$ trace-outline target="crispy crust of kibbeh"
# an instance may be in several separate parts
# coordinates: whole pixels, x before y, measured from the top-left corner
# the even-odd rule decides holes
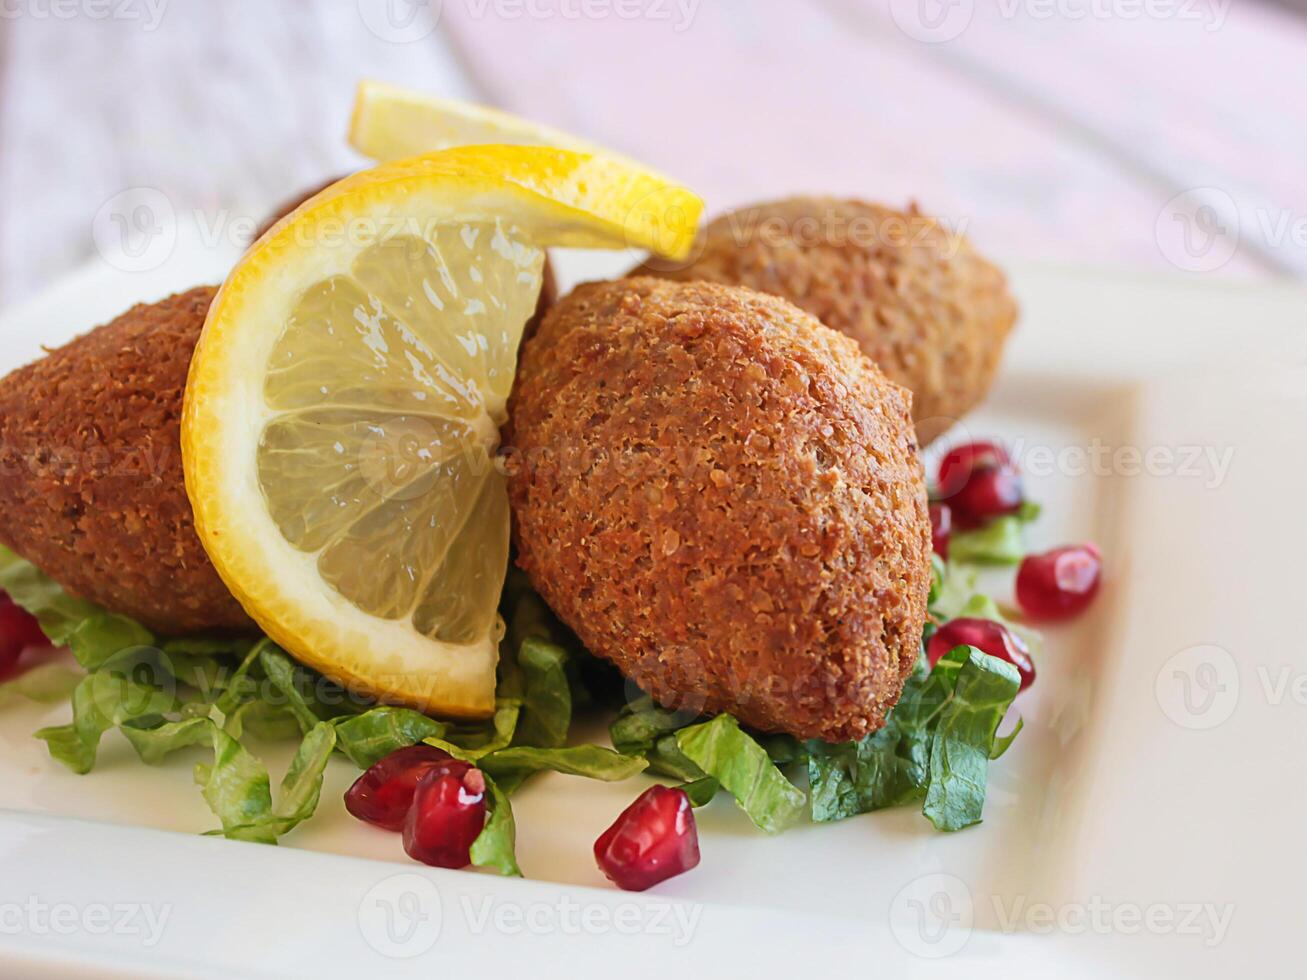
[[[757,729],[839,741],[860,737],[883,724],[919,654],[930,579],[930,533],[924,477],[906,391],[891,382],[851,342],[785,301],[740,287],[638,278],[583,285],[552,308],[522,354],[506,434],[518,561],[549,605],[592,651],[612,661],[661,704],[701,711],[727,711]]]
[[[167,635],[213,628],[250,629],[255,627],[218,577],[198,540],[183,482],[179,422],[189,363],[215,289],[203,286],[150,305],[138,305],[112,321],[6,376],[0,385],[0,540],[69,590]]]
[[[722,215],[708,225],[695,262],[678,268],[656,260],[631,272],[687,281],[696,279],[748,287],[788,299],[830,327],[853,338],[890,379],[914,392],[914,419],[924,446],[986,397],[998,366],[1006,339],[1019,313],[1002,272],[975,252],[965,238],[912,206],[906,213],[856,200],[814,197],[797,197],[745,207]]]

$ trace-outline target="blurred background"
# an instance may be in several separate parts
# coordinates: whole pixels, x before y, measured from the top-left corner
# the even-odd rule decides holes
[[[152,248],[171,222],[194,222],[209,240],[242,236],[276,204],[323,179],[364,165],[343,142],[355,83],[365,76],[500,106],[611,146],[681,178],[706,197],[710,210],[800,192],[852,195],[901,207],[914,200],[1002,259],[1256,281],[1307,276],[1307,104],[1301,83],[1307,56],[1307,14],[1298,0],[625,0],[0,0],[0,306],[18,304],[81,264],[103,260],[106,241],[116,236]]]

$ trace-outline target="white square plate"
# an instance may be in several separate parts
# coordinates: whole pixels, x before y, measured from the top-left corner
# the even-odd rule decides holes
[[[1036,686],[1016,702],[1027,727],[1008,754],[993,766],[984,824],[954,835],[939,834],[911,807],[764,838],[725,797],[699,813],[703,858],[699,869],[639,897],[610,890],[592,862],[591,842],[638,791],[635,783],[610,785],[552,775],[535,780],[514,801],[525,882],[421,867],[406,860],[397,838],[349,819],[340,800],[355,772],[340,759],[330,765],[318,814],[277,849],[198,836],[213,825],[181,753],[156,770],[139,765],[118,735],[107,736],[96,771],[80,778],[50,760],[34,729],[67,720],[67,707],[7,703],[0,714],[0,974],[7,976],[468,975],[509,967],[579,977],[688,971],[746,975],[1043,975],[1215,977],[1286,970],[1300,906],[1295,853],[1307,796],[1298,761],[1307,750],[1307,664],[1289,618],[1299,610],[1307,436],[1307,293],[1295,289],[1156,280],[1018,266],[1012,275],[1024,313],[990,402],[945,442],[994,435],[1013,445],[1044,515],[1031,531],[1037,548],[1093,538],[1106,554],[1106,588],[1091,611],[1071,626],[1047,630]],[[222,276],[235,256],[183,237],[167,265],[144,275],[91,266],[1,319],[4,371],[141,301]],[[565,282],[625,269],[622,255],[556,254]],[[1010,572],[990,581],[999,600],[1010,598]]]

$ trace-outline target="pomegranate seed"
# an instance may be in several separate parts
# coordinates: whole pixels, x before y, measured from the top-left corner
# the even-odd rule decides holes
[[[0,676],[9,673],[15,666],[24,649],[30,646],[48,646],[50,642],[41,629],[36,618],[14,603],[6,593],[0,592]]]
[[[454,869],[465,867],[470,863],[470,848],[483,829],[486,817],[485,780],[480,770],[454,759],[450,764],[433,768],[421,778],[403,827],[403,847],[409,856],[428,865]]]
[[[931,503],[929,507],[932,537],[932,549],[942,559],[947,560],[948,556],[949,543],[952,527],[952,511],[949,505],[944,503]]]
[[[1095,545],[1088,543],[1053,549],[1043,554],[1027,556],[1020,566],[1016,580],[1016,597],[1024,611],[1034,618],[1051,620],[1071,617],[1083,611],[1097,594],[1101,576],[1101,554]]]
[[[345,804],[348,811],[358,819],[389,830],[398,831],[402,829],[411,806],[418,783],[433,767],[454,761],[448,753],[434,746],[419,743],[393,751],[367,769],[345,793]]]
[[[948,652],[960,645],[968,645],[1012,664],[1020,675],[1020,690],[1025,690],[1035,680],[1035,669],[1024,641],[1001,623],[981,618],[959,618],[947,622],[932,635],[927,645],[927,657],[932,667]]]
[[[960,526],[975,527],[995,517],[1018,511],[1024,499],[1021,476],[1005,450],[993,442],[977,442],[956,447],[946,454],[940,462],[937,479],[937,492],[940,499],[947,500]]]
[[[700,860],[696,823],[688,796],[682,789],[657,785],[643,792],[595,842],[594,851],[599,867],[610,880],[625,890],[642,891],[660,882],[696,867]]]

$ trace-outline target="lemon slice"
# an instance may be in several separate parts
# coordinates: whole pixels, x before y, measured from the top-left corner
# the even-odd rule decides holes
[[[653,247],[670,240],[682,254],[692,242],[701,207],[694,195],[620,163],[567,150],[481,145],[403,160],[354,175],[324,191],[258,242],[234,269],[215,298],[192,362],[181,427],[186,483],[201,541],[226,584],[265,631],[296,656],[341,683],[388,701],[456,717],[484,717],[493,711],[497,644],[503,628],[496,611],[507,563],[509,515],[503,475],[495,459],[522,328],[536,306],[545,246]]]
[[[358,85],[348,139],[355,149],[374,160],[386,161],[460,146],[490,144],[549,146],[602,156],[642,170],[647,168],[612,151],[566,133],[493,108],[444,98],[366,79]]]

